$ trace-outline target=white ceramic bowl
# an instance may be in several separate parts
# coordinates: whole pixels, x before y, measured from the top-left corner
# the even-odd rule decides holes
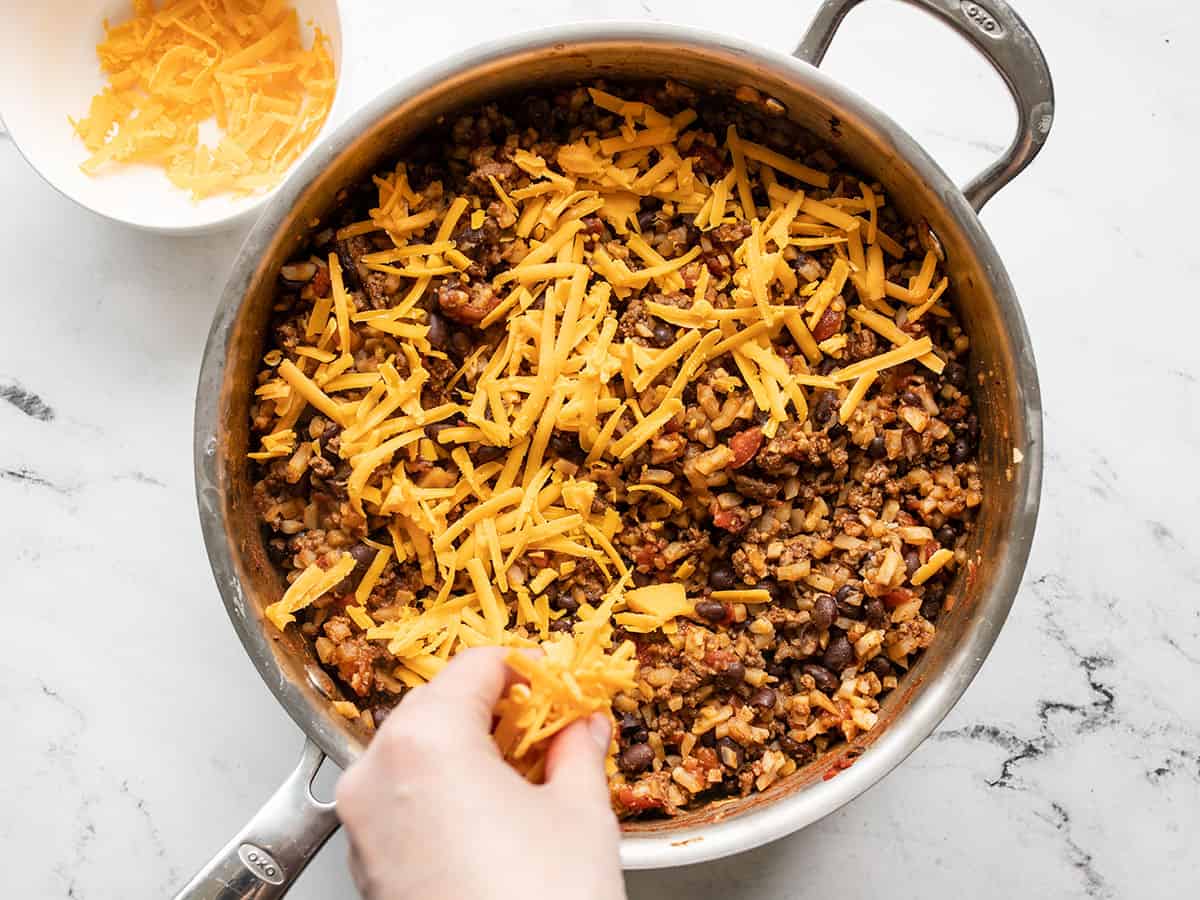
[[[50,185],[85,208],[118,222],[153,231],[180,235],[209,232],[244,221],[261,208],[273,191],[246,197],[213,196],[195,203],[186,192],[172,185],[162,169],[146,165],[123,165],[90,177],[78,167],[89,155],[67,118],[86,115],[91,99],[105,84],[94,49],[103,37],[103,19],[119,22],[132,16],[132,0],[34,0],[8,6],[5,26],[0,29],[0,117],[22,155]],[[311,25],[316,25],[329,37],[331,54],[338,74],[338,87],[321,135],[338,121],[344,96],[342,72],[343,44],[338,0],[291,0],[299,15],[306,43],[311,39]]]

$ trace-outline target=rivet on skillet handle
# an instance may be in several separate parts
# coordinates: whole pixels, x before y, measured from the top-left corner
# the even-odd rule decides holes
[[[1001,0],[905,0],[944,21],[984,55],[1003,78],[1017,107],[1019,131],[999,160],[969,182],[963,192],[977,213],[991,197],[1025,168],[1041,150],[1052,124],[1054,106],[1053,87],[1047,63],[1039,45],[1015,11]],[[839,26],[849,11],[864,0],[825,0],[793,55],[815,66],[821,63]]]
[[[311,794],[311,785],[324,758],[322,751],[312,741],[307,741],[300,763],[286,781],[227,845],[177,893],[174,900],[272,900],[283,897],[304,868],[339,826],[334,804],[319,801]]]

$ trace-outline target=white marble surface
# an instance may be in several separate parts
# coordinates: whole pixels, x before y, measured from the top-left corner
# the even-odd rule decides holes
[[[682,871],[630,875],[630,897],[1070,897],[1193,897],[1200,865],[1200,533],[1194,472],[1200,452],[1200,362],[1191,215],[1198,198],[1193,164],[1200,156],[1200,17],[1190,3],[1026,0],[1019,8],[1045,47],[1057,84],[1059,116],[1047,148],[1034,167],[991,203],[983,217],[1019,290],[1036,347],[1046,405],[1047,473],[1037,544],[1013,615],[980,676],[934,738],[870,793],[817,825],[755,853]],[[156,238],[103,223],[52,193],[0,137],[0,269],[5,275],[0,351],[0,537],[5,624],[0,633],[0,754],[6,776],[0,823],[3,895],[15,898],[126,898],[164,896],[232,833],[292,766],[301,740],[247,662],[219,604],[204,557],[192,495],[191,408],[198,360],[213,307],[240,232],[193,240]],[[994,157],[1012,121],[1000,83],[966,48],[914,11],[881,2],[852,15],[826,68],[891,111],[962,180]],[[347,23],[347,50],[360,65],[351,89],[362,100],[390,78],[505,31],[588,17],[652,18],[718,28],[781,50],[789,50],[816,3],[749,0],[738,5],[662,0],[417,4],[355,2]],[[308,899],[352,896],[338,837],[299,882],[293,896]]]

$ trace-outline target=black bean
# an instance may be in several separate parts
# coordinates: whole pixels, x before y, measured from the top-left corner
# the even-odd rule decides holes
[[[716,681],[722,688],[731,689],[735,688],[743,682],[746,670],[744,664],[738,660],[734,660],[723,670],[716,677]]]
[[[770,593],[772,601],[776,603],[784,603],[788,598],[788,592],[786,587],[774,579],[765,579],[756,585],[756,589],[765,590]]]
[[[888,617],[886,608],[882,601],[876,598],[869,599],[865,606],[865,616],[868,626],[874,629],[883,628],[887,623]]]
[[[836,600],[846,600],[857,592],[853,585],[847,583],[838,588],[834,595]]]
[[[835,597],[837,613],[841,616],[854,620],[862,620],[864,613],[862,603],[862,594],[852,589],[847,591],[840,590]]]
[[[960,390],[966,386],[967,378],[967,372],[966,367],[955,361],[948,361],[941,376],[944,383],[947,383]]]
[[[371,710],[372,721],[376,729],[382,726],[384,722],[392,710],[392,707],[373,707]]]
[[[427,323],[429,329],[426,337],[430,344],[436,348],[444,348],[449,338],[449,331],[445,319],[439,314],[435,312],[429,312]]]
[[[449,340],[451,352],[460,358],[464,358],[471,350],[472,344],[472,339],[466,332],[456,330],[451,335]]]
[[[812,416],[813,423],[818,427],[823,427],[836,415],[838,400],[835,391],[821,390],[813,407]]]
[[[833,694],[838,688],[840,683],[836,675],[824,666],[816,664],[807,664],[802,667],[802,673],[811,676],[817,689],[826,694]]]
[[[785,680],[788,676],[788,669],[784,664],[780,663],[770,662],[765,667],[768,674],[780,680]]]
[[[970,459],[971,453],[971,447],[967,440],[960,438],[953,443],[950,453],[950,462],[955,465],[965,463]]]
[[[573,615],[566,615],[550,623],[549,628],[550,632],[557,632],[570,633],[573,629],[576,620]]]
[[[844,634],[833,638],[829,641],[823,656],[823,664],[831,671],[839,673],[853,663],[855,656],[853,648]]]
[[[804,765],[811,761],[816,755],[816,751],[810,742],[798,742],[785,735],[779,738],[779,745],[781,750],[790,756],[800,765]]]
[[[709,599],[704,599],[696,602],[695,609],[696,613],[702,618],[710,622],[719,622],[725,619],[727,612],[725,605],[722,602]]]
[[[904,554],[904,558],[907,574],[909,578],[921,567],[921,559],[919,553],[914,550],[909,550]]]
[[[718,563],[710,568],[708,579],[709,586],[714,590],[729,590],[734,588],[736,584],[736,577],[734,571],[728,564],[722,563]]]
[[[675,333],[673,328],[666,322],[658,321],[653,328],[653,340],[656,346],[664,348],[669,346],[675,341]]]
[[[444,430],[456,426],[455,421],[441,421],[443,422],[430,423],[424,427],[424,432],[427,437],[436,443],[438,435]]]
[[[895,670],[889,660],[883,656],[876,656],[866,664],[866,670],[874,673],[878,678],[882,679],[895,674]]]
[[[711,729],[705,732],[700,738],[700,743],[704,746],[715,748],[717,744],[715,729]]]
[[[935,537],[941,546],[947,548],[953,548],[957,540],[957,533],[953,526],[948,523],[940,527],[935,533]]]
[[[377,551],[368,545],[363,543],[358,543],[351,548],[349,552],[356,562],[356,568],[368,566],[375,558]]]
[[[326,424],[319,440],[321,447],[323,451],[327,450],[329,442],[335,437],[339,435],[341,431],[341,426],[331,422]]]
[[[919,395],[909,389],[900,395],[900,402],[905,405],[919,408],[923,408],[923,403]]]
[[[648,732],[640,717],[630,714],[624,714],[619,723],[619,730],[622,741],[628,744],[644,743],[648,738]]]
[[[624,750],[620,755],[618,761],[619,768],[627,774],[636,774],[645,771],[651,767],[655,758],[654,750],[646,743],[637,743]]]
[[[837,617],[838,607],[833,597],[827,594],[821,594],[816,597],[811,615],[811,622],[815,628],[822,631],[828,629]]]
[[[551,608],[562,611],[569,614],[575,613],[579,608],[580,604],[574,597],[572,591],[568,590],[563,590],[550,599],[550,604]]]
[[[286,560],[292,555],[284,542],[273,540],[267,543],[267,554],[270,560],[277,565],[283,566]]]
[[[836,439],[848,433],[848,428],[839,421],[828,428],[826,432],[827,436],[831,439]]]
[[[921,615],[927,620],[934,621],[939,615],[941,611],[943,600],[942,596],[938,595],[927,596],[923,599],[920,611]]]
[[[770,710],[774,708],[776,701],[776,694],[774,690],[768,687],[763,687],[754,693],[748,701],[750,706],[765,710]]]
[[[883,459],[886,455],[886,443],[882,435],[878,435],[871,440],[867,450],[868,454],[874,459]]]
[[[482,445],[475,451],[473,462],[477,464],[482,464],[496,460],[508,453],[505,448],[489,445]]]
[[[722,764],[733,770],[739,769],[745,761],[745,753],[740,744],[728,737],[717,740],[717,751]]]
[[[548,444],[549,449],[554,456],[579,464],[585,460],[586,454],[579,445],[577,437],[570,434],[555,431]]]

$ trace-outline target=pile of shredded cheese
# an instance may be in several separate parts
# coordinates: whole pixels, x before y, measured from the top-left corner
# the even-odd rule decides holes
[[[369,639],[386,642],[398,679],[415,686],[433,677],[458,649],[480,645],[544,646],[544,658],[513,662],[530,680],[503,701],[498,739],[507,756],[536,775],[545,738],[630,686],[635,663],[627,646],[611,649],[611,622],[633,633],[674,632],[678,618],[695,615],[681,582],[628,589],[633,573],[613,541],[624,525],[614,507],[593,502],[607,487],[583,476],[593,466],[617,467],[684,414],[683,389],[719,359],[765,415],[768,439],[788,420],[805,421],[811,389],[837,391],[842,422],[850,422],[879,372],[914,359],[936,373],[945,367],[926,336],[915,340],[900,327],[927,314],[948,315],[938,302],[947,286],[932,250],[904,285],[886,278],[885,257],[901,259],[905,252],[878,224],[884,196],[864,184],[858,197],[813,198],[806,189],[827,190],[830,176],[728,132],[724,141],[733,165],[726,177],[711,182],[692,169],[693,109],[668,118],[649,106],[591,89],[592,102],[624,120],[616,137],[587,134],[549,160],[519,149],[511,157],[530,183],[507,193],[494,178],[492,187],[532,249],[491,283],[502,298],[480,325],[504,324],[504,335],[488,359],[476,350],[453,378],[455,400],[423,407],[422,390],[430,376],[422,360],[437,356],[421,302],[436,277],[453,276],[466,284],[469,261],[451,240],[461,222],[480,227],[486,213],[466,199],[419,194],[410,187],[404,165],[376,181],[380,198],[369,219],[341,228],[338,238],[384,233],[393,246],[363,257],[368,269],[399,278],[404,286],[390,308],[359,310],[346,290],[337,254],[329,255],[330,291],[315,300],[295,362],[274,351],[264,360],[274,370],[256,393],[275,404],[275,426],[252,457],[260,460],[321,454],[319,441],[298,441],[295,425],[309,406],[341,426],[339,456],[352,467],[346,489],[356,511],[385,521],[390,537],[362,577],[347,613]],[[639,291],[682,292],[681,268],[701,254],[699,246],[666,260],[640,236],[636,217],[642,197],[657,197],[671,213],[688,214],[704,235],[728,223],[749,225],[728,276],[712,276],[705,267],[684,306],[644,300],[649,314],[679,329],[671,346],[656,348],[618,337],[617,299]],[[580,560],[592,560],[608,580],[608,594],[596,608],[582,603],[574,636],[552,636],[548,587],[571,574]],[[418,564],[425,590],[415,603],[377,622],[366,601],[390,560]],[[342,581],[354,567],[348,555],[327,570],[315,565],[301,573],[266,616],[283,629],[298,611]],[[844,333],[818,341],[812,332],[833,305],[893,345],[873,358],[843,366]],[[711,500],[704,467],[696,466],[686,498],[651,484],[628,484],[625,495],[649,494],[661,518]],[[350,333],[358,325],[396,337],[404,357],[357,372]],[[802,284],[783,254],[787,247],[833,249],[837,259],[823,279]],[[462,476],[453,484],[418,484],[405,464],[420,460],[452,464]],[[602,216],[629,250],[618,259],[599,242],[585,244],[584,218]],[[582,468],[549,452],[554,431],[574,433],[587,456]],[[716,591],[719,600],[766,604],[767,590]],[[754,204],[750,173],[767,186],[767,208]],[[501,447],[500,458],[477,463],[471,446]],[[786,330],[801,352],[782,356],[774,340]],[[424,427],[453,418],[464,421],[428,437]],[[733,306],[713,305],[717,290],[732,296]],[[839,364],[826,374],[814,372],[827,357]],[[842,297],[849,282],[858,302]]]
[[[134,18],[114,27],[105,21],[105,39],[95,48],[109,84],[93,98],[87,116],[71,123],[91,155],[80,167],[91,176],[116,163],[144,163],[164,168],[171,181],[197,199],[221,193],[248,194],[272,188],[319,132],[332,104],[336,83],[327,39],[317,28],[311,48],[303,48],[296,11],[283,0],[172,0],[156,11],[153,0],[133,0]],[[223,133],[215,149],[201,142],[200,125],[212,118]]]
[[[506,760],[531,781],[539,783],[543,780],[548,742],[560,731],[579,718],[598,712],[610,713],[612,699],[618,692],[634,690],[637,664],[634,644],[629,640],[607,653],[612,644],[611,613],[621,594],[613,592],[577,626],[573,634],[560,634],[543,643],[540,657],[515,652],[509,655],[508,664],[526,680],[514,684],[497,705],[494,738]]]

